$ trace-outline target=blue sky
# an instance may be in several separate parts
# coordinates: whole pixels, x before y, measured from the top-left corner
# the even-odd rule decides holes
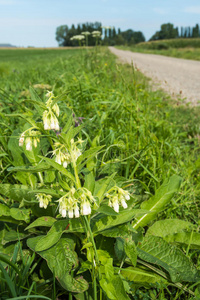
[[[55,37],[56,27],[63,25],[71,26],[73,24],[77,25],[79,23],[100,21],[105,26],[114,26],[122,30],[131,29],[138,31],[142,31],[147,40],[159,29],[161,24],[170,22],[177,26],[193,26],[197,23],[200,23],[200,0],[145,0],[141,1],[137,0],[0,0],[0,43],[10,43],[17,46],[54,47],[58,45]]]

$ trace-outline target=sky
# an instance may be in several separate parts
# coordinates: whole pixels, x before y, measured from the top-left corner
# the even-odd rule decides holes
[[[30,46],[39,47],[57,47],[58,44],[55,38],[55,34],[57,26],[66,25],[71,26],[73,23],[76,27],[78,23],[93,22],[101,22],[103,26],[115,26],[116,29],[120,28],[123,31],[129,29],[136,31],[142,31],[147,41],[156,31],[160,30],[160,25],[168,22],[173,23],[175,27],[188,26],[195,26],[197,23],[200,24],[200,0],[132,0],[0,0],[0,44],[9,43],[16,46],[26,47]]]

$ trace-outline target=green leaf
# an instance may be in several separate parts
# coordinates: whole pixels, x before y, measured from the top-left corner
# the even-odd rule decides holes
[[[89,161],[93,159],[93,157],[97,155],[98,153],[104,146],[97,146],[99,147],[90,148],[89,150],[83,151],[85,152],[81,155],[79,157],[77,161],[78,170],[80,171],[86,164]]]
[[[105,214],[105,215],[116,216],[118,215],[118,213],[114,211],[114,209],[107,205],[100,205],[102,206],[98,206],[100,207],[96,210],[97,212]]]
[[[30,215],[31,211],[30,209],[20,208],[12,208],[11,207],[10,212],[11,217],[17,220],[24,221],[27,223],[30,222]]]
[[[29,102],[33,103],[35,108],[36,108],[40,116],[41,114],[42,116],[43,111],[46,110],[46,106],[42,101],[36,92],[33,87],[30,87],[29,89],[31,97],[32,100],[29,100]]]
[[[44,162],[40,163],[39,163],[35,166],[21,166],[13,167],[9,167],[7,170],[11,172],[15,172],[19,171],[24,172],[28,172],[33,173],[46,171],[46,170],[50,169],[50,165]]]
[[[193,249],[199,249],[200,247],[200,235],[199,233],[191,232],[181,232],[170,235],[166,235],[164,238],[167,242],[174,243],[179,243],[183,244],[188,245]]]
[[[22,155],[22,150],[19,146],[19,138],[16,137],[19,136],[20,138],[21,133],[18,129],[16,130],[14,130],[8,142],[8,148],[11,152],[14,161],[14,165],[16,166],[20,165],[24,165],[24,161]]]
[[[42,251],[47,249],[51,247],[58,242],[64,232],[69,232],[67,233],[74,232],[83,232],[83,229],[82,224],[81,224],[79,219],[69,219],[67,220],[62,220],[55,222],[47,234],[47,235],[42,237],[36,246],[36,251]]]
[[[140,210],[134,209],[130,209],[132,210],[123,210],[120,212],[119,212],[117,216],[106,216],[108,215],[99,214],[95,217],[91,219],[91,223],[92,231],[95,233],[100,232],[102,231],[116,226],[130,221],[139,213],[140,213]]]
[[[133,228],[137,229],[139,227],[143,227],[147,225],[150,221],[154,220],[159,212],[163,210],[166,204],[169,203],[175,192],[177,192],[180,186],[181,182],[181,178],[177,175],[173,175],[170,179],[165,181],[159,188],[151,199],[143,203],[141,207],[143,209],[149,210],[152,214],[145,214],[141,217],[136,220],[133,224]]]
[[[189,222],[183,220],[175,219],[167,219],[163,220],[160,220],[155,222],[147,231],[146,235],[153,235],[157,236],[164,237],[168,235],[173,235],[171,234],[177,233],[190,228],[193,227],[193,224]]]
[[[75,182],[75,180],[74,176],[61,165],[57,163],[51,159],[47,158],[48,157],[38,156],[41,158],[46,161],[49,165],[53,167],[59,171],[64,175],[74,182]]]
[[[62,130],[62,133],[66,133],[69,129],[72,124],[73,119],[73,115],[71,113],[69,117],[68,116],[68,121],[67,122]]]
[[[121,273],[125,279],[131,282],[136,283],[154,283],[162,281],[164,281],[164,279],[156,274],[147,271],[139,268],[132,267],[128,267],[121,270]]]
[[[0,194],[2,194],[4,196],[14,200],[18,202],[20,202],[24,199],[28,200],[29,202],[33,198],[34,194],[31,189],[31,188],[25,185],[13,184],[0,184]]]
[[[100,284],[103,289],[106,293],[109,299],[116,300],[126,300],[130,299],[126,293],[124,287],[122,280],[119,275],[114,275],[112,278],[112,280],[107,280],[106,278],[102,278],[100,281]]]
[[[125,224],[117,226],[116,227],[105,230],[101,232],[101,235],[108,237],[116,238],[119,237],[123,238],[127,238],[129,234],[129,230],[127,225]]]
[[[84,186],[86,188],[93,194],[95,185],[95,178],[92,171],[90,172],[89,173],[85,175],[85,179]]]
[[[160,266],[168,272],[173,282],[183,281],[194,282],[198,281],[200,278],[192,263],[190,261],[188,257],[179,249],[169,244],[160,237],[150,236],[146,236],[137,249],[138,251],[138,255],[141,259],[150,263],[155,264]]]
[[[0,216],[10,216],[10,211],[9,207],[1,203],[0,204]]]
[[[41,251],[38,252],[40,256],[44,258],[47,262],[48,266],[59,282],[64,289],[71,292],[79,293],[83,292],[88,289],[88,283],[81,277],[73,278],[73,272],[78,266],[78,256],[74,250],[75,246],[74,240],[70,237],[68,238],[60,239],[58,243],[52,247],[47,250]],[[40,236],[32,239],[28,239],[27,244],[32,250],[36,251],[34,245],[37,245],[41,238]]]
[[[48,216],[43,216],[45,217],[41,217],[37,219],[27,227],[26,228],[25,230],[31,229],[31,228],[44,226],[47,227],[51,227],[56,221],[56,219],[52,217]]]
[[[113,173],[111,176],[106,179],[100,181],[100,187],[97,191],[95,195],[96,196],[99,198],[100,204],[103,199],[107,190],[108,190],[110,184],[114,184],[113,181],[113,179],[116,174],[117,173]]]
[[[30,235],[29,233],[19,232],[18,232],[15,230],[11,230],[3,229],[0,233],[1,241],[2,245],[4,245],[10,242],[16,241],[24,239]]]
[[[126,238],[125,240],[124,249],[126,254],[131,261],[132,264],[135,268],[137,261],[137,249],[135,243],[132,239],[133,238]]]
[[[117,237],[116,242],[114,246],[115,253],[117,258],[118,258],[119,261],[122,261],[125,257],[126,256],[124,246],[125,242],[122,238],[118,238]]]

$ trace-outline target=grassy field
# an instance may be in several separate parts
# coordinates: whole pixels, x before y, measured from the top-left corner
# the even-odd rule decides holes
[[[135,52],[154,54],[156,54],[174,57],[188,59],[196,60],[200,60],[200,39],[170,39],[172,40],[153,41],[137,44],[136,46],[128,47],[121,46],[119,47],[118,48]]]
[[[0,50],[0,110],[1,116],[0,139],[1,178],[0,189],[0,234],[1,238],[0,253],[0,298],[5,299],[30,295],[36,299],[124,299],[200,299],[199,284],[199,269],[200,233],[199,235],[200,161],[199,141],[200,133],[200,107],[192,108],[182,104],[181,100],[175,101],[160,91],[151,91],[146,78],[131,66],[116,64],[115,58],[108,50],[97,47],[93,49],[48,50],[44,49]],[[67,217],[63,219],[60,207],[63,199],[79,199],[76,205],[81,205],[81,199],[88,199],[93,211],[84,215],[82,208],[79,219],[71,218],[69,208]],[[51,130],[45,130],[44,125],[46,121],[44,111],[54,116],[54,122],[50,121]],[[122,195],[126,195],[127,205],[120,203]],[[119,211],[113,203],[118,196]],[[45,97],[48,91],[53,91],[54,96]],[[59,118],[59,130],[53,127],[58,120]],[[65,165],[60,162],[63,156]],[[19,140],[23,145],[19,147]],[[47,203],[46,210],[43,203]]]

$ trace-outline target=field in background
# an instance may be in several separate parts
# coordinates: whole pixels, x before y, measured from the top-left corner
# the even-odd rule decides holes
[[[188,39],[173,39],[167,40],[151,41],[137,44],[137,45],[132,47],[124,46],[120,46],[117,48],[121,49],[128,50],[135,52],[154,54],[158,54],[168,56],[180,58],[196,60],[200,60],[200,39],[198,38],[195,39],[192,38]]]

